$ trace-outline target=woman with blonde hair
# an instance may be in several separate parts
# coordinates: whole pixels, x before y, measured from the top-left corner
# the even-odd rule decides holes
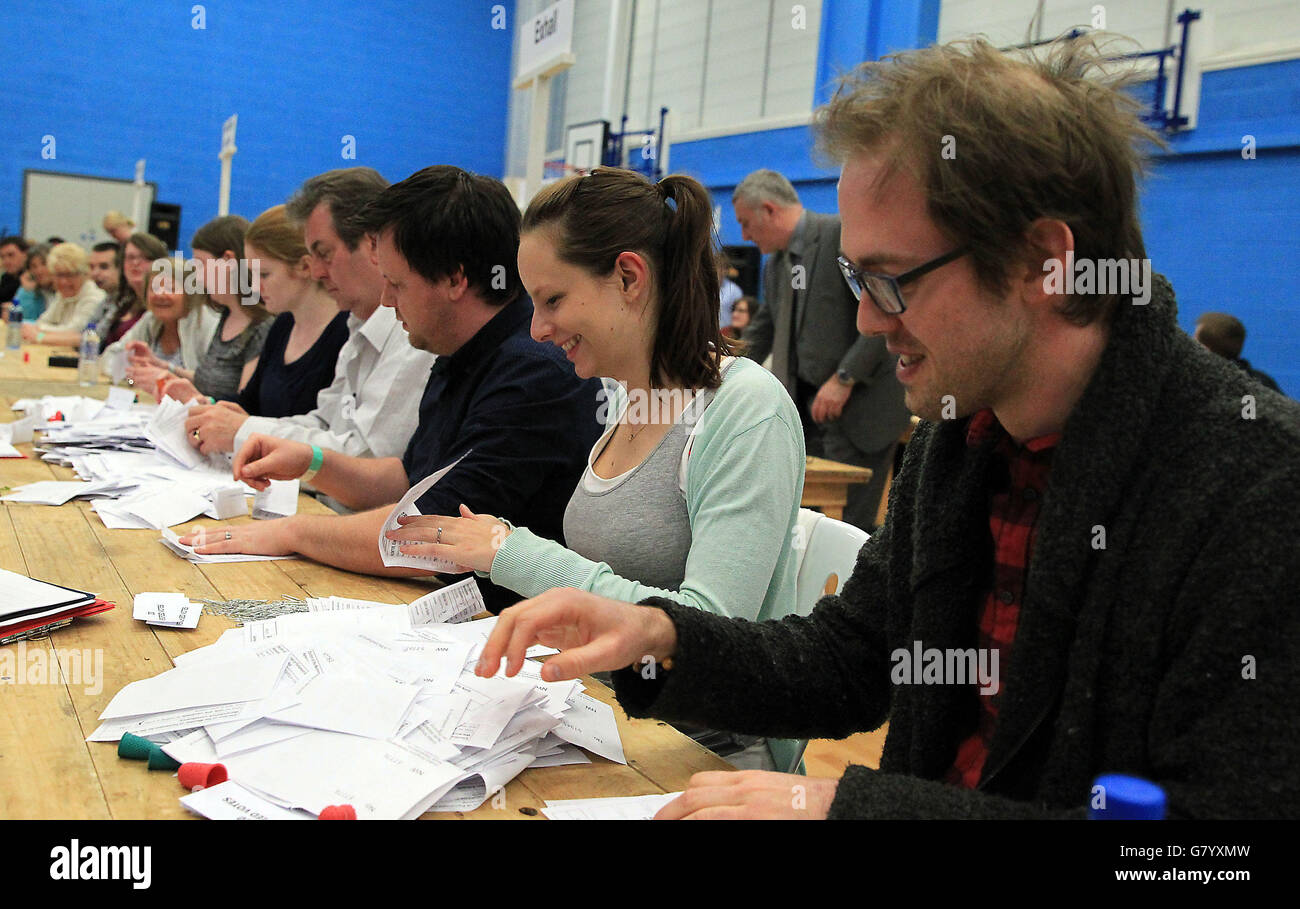
[[[104,229],[114,240],[123,245],[132,237],[135,226],[135,222],[119,211],[113,210],[105,214],[102,223]]]
[[[218,405],[261,416],[278,417],[310,412],[316,405],[318,392],[332,382],[340,348],[348,338],[347,316],[311,274],[310,258],[301,229],[287,217],[284,205],[278,205],[261,214],[249,227],[242,244],[266,310],[277,316],[271,324],[252,376],[234,401],[225,401]],[[202,394],[190,383],[175,383],[166,386],[165,393],[185,402]],[[191,436],[190,443],[200,448],[204,440]]]
[[[66,344],[69,337],[74,345],[80,335],[95,316],[106,298],[106,294],[90,278],[88,257],[84,249],[77,244],[64,242],[57,245],[50,250],[47,263],[56,293],[55,298],[36,321],[23,326],[23,339],[28,342],[51,344]]]
[[[153,393],[158,380],[168,375],[167,370],[154,365],[155,361],[190,369],[198,367],[217,329],[218,315],[205,304],[204,295],[185,292],[187,280],[193,286],[192,264],[177,257],[155,260],[150,266],[143,289],[146,312],[124,336],[105,350],[106,363],[119,350],[125,350],[130,360],[127,367],[127,375],[131,382]]]

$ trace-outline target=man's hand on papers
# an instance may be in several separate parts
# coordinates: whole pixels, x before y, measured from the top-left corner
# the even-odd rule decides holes
[[[489,515],[476,515],[463,503],[460,507],[461,517],[429,515],[414,515],[399,517],[398,522],[402,527],[386,532],[386,538],[406,543],[398,549],[404,554],[445,559],[455,563],[457,573],[465,571],[490,571],[497,551],[511,531],[509,526]]]
[[[229,401],[222,401],[215,405],[202,405],[192,408],[184,426],[191,444],[205,454],[229,452],[233,450],[235,435],[249,415],[239,405]]]
[[[647,657],[662,662],[676,651],[676,628],[661,609],[624,603],[572,588],[554,588],[539,596],[503,610],[474,670],[478,676],[491,677],[497,673],[502,657],[507,658],[506,676],[514,676],[521,669],[527,648],[536,643],[564,651],[548,659],[541,670],[542,680],[550,682],[572,679],[591,673],[641,665]]]
[[[258,490],[268,489],[271,480],[290,480],[299,478],[310,468],[313,457],[312,446],[302,442],[256,433],[251,435],[236,455],[232,465],[234,478]]]
[[[718,771],[697,773],[692,776],[687,789],[676,799],[664,806],[655,816],[654,820],[694,819],[703,820],[750,819],[826,819],[838,785],[838,780],[756,770],[737,771]]]
[[[239,553],[246,554],[279,556],[294,555],[292,525],[294,518],[273,519],[235,526],[226,525],[210,528],[199,526],[180,536],[180,543],[192,547],[197,554],[204,555]]]

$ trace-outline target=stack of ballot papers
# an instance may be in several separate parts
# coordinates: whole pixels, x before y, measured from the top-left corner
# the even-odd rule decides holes
[[[95,614],[114,608],[112,604],[99,600],[91,594],[39,581],[10,571],[0,570],[0,644],[18,640],[68,624],[72,619]]]
[[[229,629],[213,644],[176,657],[174,669],[127,685],[110,701],[89,741],[117,741],[127,731],[157,741],[177,762],[223,763],[235,787],[183,799],[188,808],[207,816],[316,816],[328,805],[352,804],[359,819],[413,819],[428,811],[471,811],[528,766],[591,763],[580,748],[612,761],[626,763],[613,709],[585,693],[580,681],[542,682],[538,662],[528,660],[518,677],[478,678],[472,671],[496,619],[461,622],[443,621],[485,610],[474,578],[469,578],[404,606],[331,597],[308,600],[308,610]],[[532,648],[530,656],[555,652],[546,648]]]
[[[280,517],[297,513],[298,481],[273,482],[271,488],[259,494],[245,484],[233,480],[228,456],[203,456],[190,445],[183,428],[189,406],[167,397],[158,406],[134,405],[134,392],[114,387],[106,403],[77,396],[19,400],[13,406],[28,416],[9,425],[12,441],[30,441],[33,428],[42,434],[38,449],[43,460],[73,468],[81,481],[42,481],[13,489],[2,501],[59,506],[76,497],[94,497],[91,507],[107,527],[161,529],[185,523],[203,515],[218,521],[249,512],[245,497],[254,494],[253,517]]]

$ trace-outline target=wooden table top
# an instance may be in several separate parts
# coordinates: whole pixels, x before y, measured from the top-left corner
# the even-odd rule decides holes
[[[873,474],[870,469],[842,463],[819,457],[810,456],[806,458],[805,481],[821,481],[832,480],[841,481],[851,484],[868,482]]]
[[[118,605],[113,611],[76,621],[45,639],[1,648],[20,675],[15,684],[3,684],[0,724],[0,819],[130,819],[194,817],[177,801],[184,792],[172,774],[148,771],[141,762],[118,759],[115,744],[83,741],[99,725],[99,715],[122,685],[171,669],[173,656],[210,644],[235,623],[224,617],[205,614],[194,631],[169,631],[131,619],[133,594],[146,591],[180,591],[195,599],[342,597],[409,603],[438,584],[433,580],[397,580],[348,573],[306,559],[198,565],[176,557],[159,543],[157,530],[108,530],[84,501],[57,507],[0,502],[0,568],[93,593]],[[545,800],[640,795],[681,790],[694,772],[733,769],[731,765],[661,721],[628,719],[604,685],[584,678],[589,695],[614,705],[628,765],[622,766],[590,754],[593,764],[531,769],[506,786],[504,808],[489,802],[474,812],[427,814],[425,818],[538,818]],[[49,367],[28,362],[24,378],[11,362],[0,365],[0,382],[25,379],[28,391],[0,390],[0,421],[12,420],[12,400],[44,394],[107,394],[107,385],[81,390],[66,372],[57,392],[36,391]],[[0,459],[0,485],[15,486],[40,480],[73,478],[73,472],[32,458],[30,445],[18,445],[28,459]],[[74,651],[103,662],[98,686],[73,684],[67,658]],[[305,495],[300,498],[299,513],[329,513],[325,506]],[[35,668],[60,666],[59,678]]]

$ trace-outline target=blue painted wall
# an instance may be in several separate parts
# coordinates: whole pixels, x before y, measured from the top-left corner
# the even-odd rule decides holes
[[[21,221],[22,170],[32,168],[131,179],[137,158],[147,158],[147,179],[158,182],[158,200],[182,205],[181,244],[217,210],[221,124],[232,112],[239,115],[230,210],[251,217],[282,201],[309,175],[337,167],[367,164],[394,181],[432,163],[453,163],[499,177],[504,171],[514,0],[503,0],[508,28],[492,29],[492,1],[450,0],[413,4],[392,0],[274,0],[214,0],[203,4],[206,28],[195,29],[191,0],[136,0],[132,2],[10,0],[0,5],[0,34],[6,35],[5,154],[0,160],[0,227],[13,232]],[[41,158],[42,135],[56,137],[56,160]],[[356,137],[356,160],[342,158],[344,135]]]
[[[1270,373],[1290,396],[1300,396],[1300,158],[1300,59],[1203,74],[1198,128],[1172,137],[1169,151],[1156,157],[1142,194],[1142,218],[1152,265],[1171,279],[1179,295],[1181,324],[1190,332],[1200,312],[1229,311],[1246,323],[1248,334],[1244,355],[1258,368]],[[797,127],[673,144],[670,169],[698,176],[722,206],[722,241],[727,244],[742,244],[729,194],[744,175],[761,166],[781,171],[791,179],[808,209],[836,211],[835,172],[813,159],[811,130]],[[827,99],[829,81],[857,60],[874,58],[887,51],[931,43],[937,31],[937,3],[920,0],[828,0],[823,7],[817,102]],[[1255,136],[1256,157],[1250,161],[1241,155],[1244,135]]]

